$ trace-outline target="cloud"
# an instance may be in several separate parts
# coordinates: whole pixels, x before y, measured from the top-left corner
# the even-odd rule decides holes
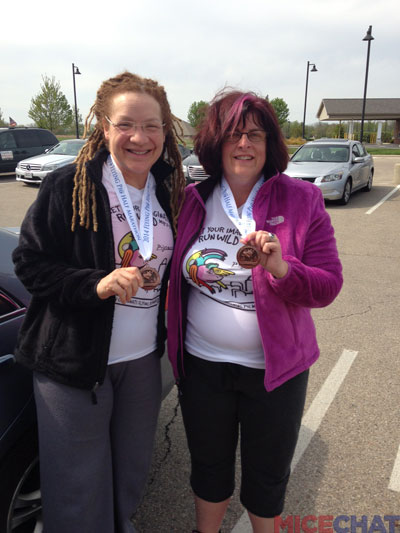
[[[0,40],[3,76],[0,91],[0,107],[4,116],[12,116],[20,123],[29,123],[28,112],[31,98],[39,92],[42,74],[55,76],[71,105],[73,105],[72,62],[79,66],[82,75],[76,77],[78,106],[83,116],[87,115],[102,81],[126,69],[156,79],[166,87],[173,113],[185,119],[192,101],[209,100],[225,85],[254,90],[264,95],[284,98],[290,108],[290,120],[302,120],[307,60],[317,64],[318,72],[310,73],[306,122],[313,122],[321,99],[331,97],[363,97],[367,45],[362,40],[369,25],[373,25],[368,97],[397,97],[400,78],[398,46],[398,0],[338,0],[333,4],[325,0],[311,0],[278,2],[270,0],[218,0],[204,0],[200,3],[189,3],[182,0],[154,0],[150,3],[126,1],[88,3],[69,0],[68,9],[59,13],[52,2],[45,0],[39,10],[36,3],[26,4],[22,17],[19,4],[9,5],[9,22],[3,25]]]

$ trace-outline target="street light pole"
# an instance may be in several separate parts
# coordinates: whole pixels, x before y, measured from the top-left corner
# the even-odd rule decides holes
[[[367,54],[366,71],[365,78],[364,91],[362,111],[361,124],[360,138],[360,142],[363,142],[364,121],[365,115],[366,100],[367,88],[368,77],[369,65],[370,49],[371,41],[375,39],[372,35],[372,26],[370,25],[367,31],[366,35],[363,39],[363,41],[368,41]]]
[[[80,139],[79,138],[79,134],[78,115],[77,105],[76,92],[75,79],[75,75],[79,75],[81,74],[78,67],[73,64],[75,63],[72,63],[73,84],[74,94],[75,115],[76,131],[76,138]]]
[[[302,137],[305,138],[305,128],[306,112],[307,98],[308,86],[309,68],[311,64],[313,67],[310,72],[317,72],[317,70],[316,65],[311,63],[307,61],[306,82],[305,92],[304,113],[303,118],[302,133]]]

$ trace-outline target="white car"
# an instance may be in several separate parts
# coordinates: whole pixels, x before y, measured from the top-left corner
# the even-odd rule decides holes
[[[40,184],[43,179],[51,172],[56,169],[73,162],[86,141],[82,139],[72,139],[62,141],[44,153],[24,160],[20,161],[15,169],[17,181],[22,181],[26,183]]]
[[[326,200],[335,200],[344,205],[348,204],[351,194],[357,190],[371,191],[374,172],[374,165],[372,156],[368,154],[363,145],[358,141],[341,139],[320,139],[305,144],[296,151],[291,158],[285,173],[291,177],[311,182],[320,188]]]
[[[198,158],[196,154],[192,153],[192,154],[185,158],[182,162],[183,168],[183,172],[186,179],[186,184],[195,183],[203,181],[210,176],[206,173],[203,167],[200,163]]]

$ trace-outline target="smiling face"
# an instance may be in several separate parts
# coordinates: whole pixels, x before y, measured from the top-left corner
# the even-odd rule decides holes
[[[126,182],[140,189],[144,187],[148,173],[162,153],[165,137],[162,128],[159,132],[148,134],[144,133],[139,125],[132,134],[126,135],[105,120],[103,124],[104,134],[108,143],[108,147]],[[115,124],[134,122],[138,124],[149,123],[153,121],[162,122],[162,117],[160,105],[153,97],[145,93],[126,92],[118,94],[111,99],[108,118]]]
[[[237,143],[223,142],[222,147],[222,158],[223,172],[225,177],[229,183],[245,182],[252,185],[255,184],[261,175],[266,161],[266,141],[258,142],[250,142],[247,135],[243,135]],[[262,129],[259,124],[255,121],[253,116],[249,115],[244,123],[240,124],[238,131],[245,132]]]

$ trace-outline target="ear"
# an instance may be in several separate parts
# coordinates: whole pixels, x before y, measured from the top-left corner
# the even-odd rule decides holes
[[[102,119],[102,123],[104,136],[107,141],[109,140],[109,125],[105,119]]]

